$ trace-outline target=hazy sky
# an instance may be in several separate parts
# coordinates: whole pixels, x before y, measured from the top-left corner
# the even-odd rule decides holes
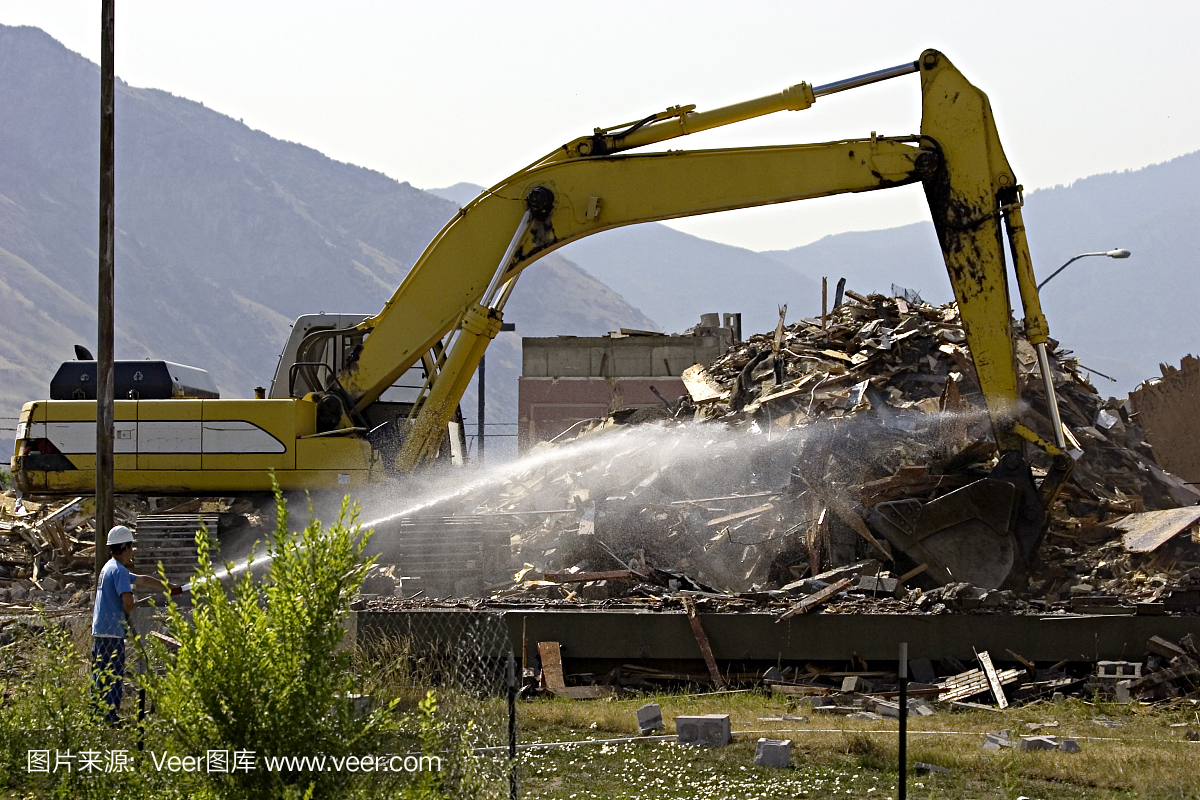
[[[1096,173],[1141,167],[1200,149],[1200,62],[1193,39],[1200,28],[1200,2],[891,2],[623,2],[314,2],[117,0],[117,75],[135,86],[159,88],[197,101],[264,131],[427,189],[463,181],[491,185],[578,134],[639,118],[678,102],[709,108],[770,93],[802,80],[820,84],[912,60],[927,46],[942,49],[991,99],[1007,154],[1026,190],[1066,183]],[[712,215],[671,224],[690,233],[759,250],[794,247],[840,231],[884,228],[926,218],[919,187]],[[901,135],[919,130],[919,79],[913,76],[821,99],[811,110],[781,114],[672,142],[678,148],[823,141],[871,134]],[[0,23],[36,25],[88,59],[99,61],[99,0],[0,0]]]

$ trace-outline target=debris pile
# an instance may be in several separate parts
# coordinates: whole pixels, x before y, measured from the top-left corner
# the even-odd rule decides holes
[[[1189,632],[1177,644],[1154,635],[1148,642],[1145,666],[1136,662],[1099,662],[1095,684],[1119,702],[1134,700],[1154,700],[1167,701],[1189,695],[1194,696],[1200,688],[1200,637]]]
[[[91,607],[95,553],[95,502],[93,497],[74,498],[23,496],[9,490],[0,495],[0,610],[10,613],[34,612],[37,606],[54,613]],[[145,528],[135,549],[136,571],[156,575],[157,563],[162,562],[171,580],[184,582],[196,564],[194,533],[198,519],[203,519],[213,532],[260,526],[263,517],[250,501],[219,498],[137,498],[118,496],[114,511],[115,523],[128,526],[137,534],[140,525]]]
[[[17,498],[13,493],[0,494],[0,604],[8,610],[33,610],[35,604],[56,608],[91,605],[91,598],[87,590],[91,586],[95,554],[94,499],[78,497],[64,501],[60,498],[46,498],[40,502],[32,498]],[[134,516],[126,504],[120,504],[115,512],[120,524],[132,522]]]
[[[1200,501],[1197,490],[1158,468],[1126,402],[1100,397],[1071,353],[1053,344],[1052,370],[1066,435],[1077,466],[1054,507],[1037,568],[1026,587],[992,588],[944,579],[892,547],[871,516],[881,502],[912,498],[925,503],[987,476],[997,459],[990,423],[956,305],[931,306],[909,291],[894,297],[853,293],[828,316],[784,324],[735,345],[709,367],[693,366],[683,376],[689,395],[664,404],[653,423],[627,426],[621,414],[597,422],[567,445],[546,445],[498,491],[491,485],[457,495],[458,513],[507,515],[516,521],[514,562],[526,564],[512,583],[495,587],[494,600],[583,603],[615,600],[672,606],[671,594],[691,590],[721,596],[722,607],[779,608],[789,613],[865,611],[939,613],[1156,613],[1192,609],[1191,593],[1200,588],[1200,549],[1185,535],[1200,518],[1184,507]],[[1023,401],[1019,418],[1029,429],[1051,439],[1050,416],[1033,346],[1017,335],[1016,358]],[[1049,457],[1032,455],[1035,477],[1050,467]],[[1154,514],[1184,514],[1160,525]],[[872,566],[837,574],[868,559]]]

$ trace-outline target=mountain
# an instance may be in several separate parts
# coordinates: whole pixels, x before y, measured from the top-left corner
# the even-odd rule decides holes
[[[1200,151],[1165,162],[1137,170],[1097,175],[1027,194],[1023,213],[1035,271],[1042,280],[1076,254],[1122,248],[1132,251],[1130,259],[1085,258],[1075,262],[1039,292],[1053,335],[1084,364],[1117,379],[1114,383],[1092,374],[1100,392],[1123,396],[1142,380],[1158,375],[1158,363],[1177,363],[1183,355],[1200,351],[1200,318],[1195,309],[1200,296],[1194,276],[1200,264],[1200,191]],[[763,254],[810,276],[848,277],[848,286],[861,292],[888,291],[893,283],[920,290],[924,298],[937,303],[953,298],[931,223],[922,223],[885,230],[840,234],[794,249]]]
[[[335,161],[304,145],[281,141],[190,100],[118,82],[116,101],[116,349],[118,358],[163,358],[210,369],[223,396],[246,396],[269,380],[292,322],[301,312],[370,312],[380,309],[434,234],[457,209],[457,205],[375,171]],[[50,376],[78,342],[94,350],[97,255],[99,68],[36,28],[0,26],[0,316],[6,321],[0,343],[0,416],[13,417],[22,401],[47,397]],[[561,256],[549,257],[525,272],[508,309],[523,335],[598,334],[621,327],[653,328],[655,323]],[[508,333],[498,343],[489,394],[494,413],[514,422],[519,349]]]
[[[457,207],[462,207],[478,196],[486,188],[475,184],[464,182],[460,182],[448,187],[425,190],[429,193],[454,203]]]

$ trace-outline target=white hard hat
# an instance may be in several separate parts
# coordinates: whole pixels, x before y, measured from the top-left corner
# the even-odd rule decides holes
[[[110,546],[114,545],[131,543],[135,540],[132,531],[127,527],[123,525],[117,525],[111,528],[107,536],[106,544]]]

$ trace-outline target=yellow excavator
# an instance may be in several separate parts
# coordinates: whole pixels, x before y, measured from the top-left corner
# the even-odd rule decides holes
[[[488,344],[500,329],[503,309],[521,272],[540,257],[584,236],[630,224],[919,183],[923,184],[1001,456],[992,476],[928,504],[884,504],[874,520],[894,543],[927,564],[993,562],[997,574],[1030,560],[1043,530],[1047,509],[1070,472],[1047,354],[1048,326],[1040,307],[1021,214],[1022,190],[1001,146],[988,99],[941,52],[927,50],[914,62],[821,86],[800,83],[768,96],[709,111],[680,105],[570,141],[466,204],[434,238],[384,308],[374,316],[334,314],[303,316],[294,326],[269,391],[254,399],[219,399],[205,373],[164,362],[119,362],[115,411],[115,490],[130,493],[234,493],[270,490],[270,469],[283,489],[342,488],[383,480],[441,457],[461,458],[461,434],[455,435],[458,403]],[[784,110],[803,111],[821,97],[913,73],[920,74],[922,109],[921,134],[781,146],[633,153],[637,148]],[[21,411],[12,470],[22,492],[87,493],[94,489],[96,406],[85,360],[64,363],[48,401],[27,402]],[[1003,239],[1005,228],[1023,309],[1025,334],[1036,348],[1055,429],[1050,442],[1017,421],[1019,396]],[[1051,455],[1054,466],[1037,486],[1024,453],[1030,444]],[[149,379],[147,363],[162,373]]]

